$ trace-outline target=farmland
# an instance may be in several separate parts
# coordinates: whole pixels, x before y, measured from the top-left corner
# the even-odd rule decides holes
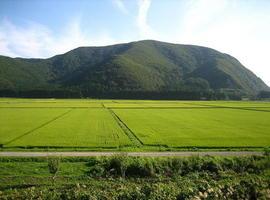
[[[47,150],[54,149],[68,149],[119,150],[176,150],[188,148],[261,148],[270,146],[270,102],[257,102],[209,101],[181,101],[119,100],[57,99],[15,99],[1,98],[0,103],[0,144],[2,149]]]

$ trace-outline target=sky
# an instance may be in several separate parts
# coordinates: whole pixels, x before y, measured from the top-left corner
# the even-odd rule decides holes
[[[40,58],[46,58],[69,51],[80,46],[101,46],[147,39],[151,39],[180,44],[191,44],[209,47],[236,57],[242,63],[270,86],[270,0],[0,0],[0,55],[13,57]]]

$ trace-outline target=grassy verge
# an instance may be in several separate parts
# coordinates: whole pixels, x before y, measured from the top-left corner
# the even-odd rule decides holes
[[[266,199],[270,197],[270,156],[234,157],[211,157],[165,158],[148,158],[128,157],[124,156],[102,157],[92,157],[36,158],[0,158],[0,199],[167,199]],[[52,180],[53,174],[49,172],[48,164],[52,160],[58,160],[56,178]]]
[[[191,146],[189,147],[170,147],[154,145],[150,146],[145,145],[141,147],[128,146],[118,147],[50,147],[52,146],[44,147],[45,146],[40,147],[36,146],[26,147],[20,146],[22,147],[0,147],[0,151],[9,151],[30,152],[61,152],[76,151],[85,152],[89,151],[100,152],[133,152],[153,152],[151,151],[160,152],[173,151],[177,152],[186,151],[198,152],[203,151],[264,151],[266,147],[244,147],[246,146],[240,147],[206,147],[208,146],[202,147]]]

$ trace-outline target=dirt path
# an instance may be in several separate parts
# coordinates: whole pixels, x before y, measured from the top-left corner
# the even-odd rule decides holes
[[[101,156],[105,156],[122,155],[133,156],[148,157],[146,156],[153,157],[167,157],[165,156],[175,157],[200,156],[208,156],[206,155],[213,156],[243,156],[258,155],[262,155],[263,153],[264,152],[243,151],[223,151],[218,152],[210,151],[208,152],[0,152],[0,157],[44,157],[53,156],[74,157],[80,157]]]

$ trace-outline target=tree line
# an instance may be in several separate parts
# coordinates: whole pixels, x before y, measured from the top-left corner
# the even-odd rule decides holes
[[[70,89],[58,89],[50,90],[38,89],[33,90],[21,90],[17,91],[13,90],[0,90],[0,97],[6,97],[29,98],[82,98],[119,99],[137,99],[168,100],[241,100],[243,95],[239,92],[227,91],[199,90],[193,91],[192,90],[188,91],[129,91],[98,91],[92,90]]]

